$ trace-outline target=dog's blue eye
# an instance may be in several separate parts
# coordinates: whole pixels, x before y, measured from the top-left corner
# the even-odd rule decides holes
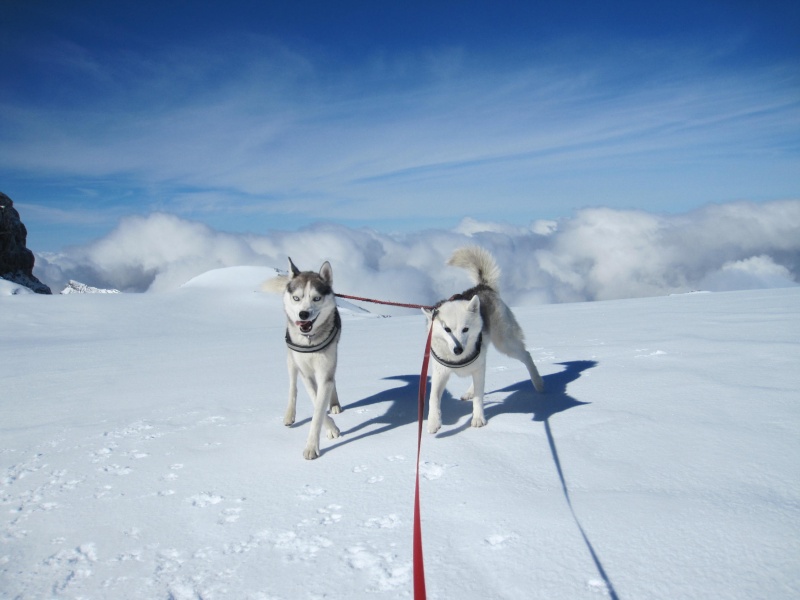
[[[296,302],[300,301],[300,298],[297,296],[293,296],[292,299]]]
[[[313,299],[314,302],[319,302],[321,299],[321,297],[319,296],[315,296]]]

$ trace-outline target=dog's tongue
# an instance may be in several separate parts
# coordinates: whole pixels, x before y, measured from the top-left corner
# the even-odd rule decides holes
[[[313,325],[313,321],[297,321],[296,324],[300,329],[302,333],[307,333],[311,331]]]

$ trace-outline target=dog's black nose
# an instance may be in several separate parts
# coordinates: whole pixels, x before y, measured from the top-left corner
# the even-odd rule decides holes
[[[310,315],[311,314],[307,311],[300,311],[299,314],[299,318],[302,320],[307,320]]]
[[[454,354],[459,355],[463,353],[463,348],[460,346],[456,346],[453,351],[454,351]]]

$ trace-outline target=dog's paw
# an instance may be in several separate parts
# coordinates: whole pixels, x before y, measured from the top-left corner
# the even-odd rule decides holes
[[[338,404],[334,404],[336,405],[331,405],[330,409],[330,413],[333,414],[338,414],[342,412],[342,407]]]
[[[293,425],[295,421],[295,415],[293,414],[289,414],[285,415],[283,423],[286,427]]]
[[[308,460],[313,460],[319,457],[319,449],[316,447],[312,447],[310,446],[305,449],[303,453],[304,458]]]
[[[429,434],[434,434],[438,432],[441,427],[441,422],[438,420],[430,420],[429,418],[427,430],[428,429]]]
[[[339,437],[340,435],[340,430],[335,426],[333,427],[328,429],[327,432],[327,438],[330,439],[334,439]]]
[[[465,401],[469,401],[473,399],[474,397],[474,393],[470,391],[469,391],[465,393],[460,397],[460,400]]]
[[[482,427],[486,425],[486,421],[484,417],[482,416],[473,416],[471,424],[472,427]]]

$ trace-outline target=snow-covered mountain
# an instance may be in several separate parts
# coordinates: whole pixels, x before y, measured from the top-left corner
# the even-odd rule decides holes
[[[78,282],[74,280],[70,280],[63,290],[59,293],[64,294],[117,294],[121,291],[114,289],[103,289],[94,287]]]
[[[287,390],[281,298],[255,291],[274,270],[213,271],[175,291],[155,294],[0,295],[0,596],[11,598],[149,598],[336,599],[411,598],[411,541],[417,421],[416,398],[426,322],[418,310],[388,319],[369,319],[344,310],[337,384],[344,412],[335,417],[343,437],[322,442],[322,456],[314,462],[301,458],[311,412],[308,397],[301,392],[296,426],[282,426]],[[534,393],[523,366],[490,349],[485,429],[469,428],[470,407],[457,399],[468,382],[454,378],[443,401],[443,430],[422,440],[422,525],[428,597],[443,599],[739,599],[800,597],[797,562],[800,533],[800,480],[797,476],[800,418],[800,288],[522,307],[516,311],[548,390],[543,396]]]

